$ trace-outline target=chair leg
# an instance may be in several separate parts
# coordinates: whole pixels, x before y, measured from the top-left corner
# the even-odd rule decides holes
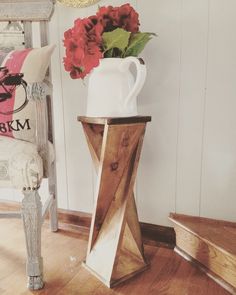
[[[53,196],[53,200],[49,210],[50,220],[50,224],[51,230],[52,232],[56,232],[58,229],[58,224],[57,205],[57,199],[56,180],[56,174],[55,163],[52,163],[50,171],[48,180],[49,182],[49,194]]]
[[[27,253],[27,265],[26,269],[28,277],[28,288],[32,290],[37,290],[42,288],[44,284],[43,281],[43,260],[41,256],[41,236],[42,214],[42,205],[40,197],[37,190],[23,190],[24,197],[22,203],[22,215],[24,227],[26,241]]]
[[[58,224],[57,207],[57,201],[55,196],[53,194],[53,200],[51,205],[50,208],[49,212],[50,216],[50,224],[51,230],[52,232],[56,232],[58,229]]]

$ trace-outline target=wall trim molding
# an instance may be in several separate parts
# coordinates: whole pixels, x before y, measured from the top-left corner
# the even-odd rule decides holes
[[[176,241],[174,229],[172,227],[157,225],[141,222],[140,223],[144,245],[145,244],[155,246],[164,247],[173,249],[176,245]],[[79,231],[82,227],[88,229],[90,226],[92,214],[77,211],[61,209],[58,209],[59,229],[61,224],[72,225],[73,229],[77,229]],[[16,202],[8,201],[0,201],[0,211],[20,211],[20,203]]]

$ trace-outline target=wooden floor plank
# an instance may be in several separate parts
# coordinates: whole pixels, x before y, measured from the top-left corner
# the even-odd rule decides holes
[[[85,258],[87,246],[88,231],[81,228],[80,231],[67,226],[60,226],[61,230],[57,233],[51,233],[47,224],[43,225],[42,252],[44,259],[44,267],[46,284],[44,289],[38,292],[31,292],[26,289],[25,274],[25,254],[23,228],[20,220],[1,220],[0,225],[0,233],[1,237],[0,244],[0,295],[28,295],[32,294],[49,295],[158,295],[225,295],[230,294],[219,286],[209,278],[194,267],[189,262],[185,261],[170,249],[151,246],[145,246],[145,250],[147,258],[151,263],[151,268],[121,285],[113,289],[109,289],[94,277],[81,266],[81,261]],[[107,260],[104,256],[104,264]]]

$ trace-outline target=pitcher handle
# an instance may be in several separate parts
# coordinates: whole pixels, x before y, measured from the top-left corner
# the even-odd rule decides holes
[[[133,87],[125,100],[125,105],[127,105],[132,98],[132,97],[136,97],[141,90],[144,84],[146,77],[146,66],[144,62],[141,58],[137,58],[131,56],[124,59],[120,66],[120,71],[123,72],[127,71],[132,63],[133,63],[136,65],[137,75],[135,83]]]

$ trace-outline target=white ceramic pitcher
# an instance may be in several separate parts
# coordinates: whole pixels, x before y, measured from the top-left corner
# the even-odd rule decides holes
[[[87,109],[86,116],[93,117],[121,117],[134,116],[138,115],[137,106],[137,96],[141,90],[144,84],[146,76],[146,67],[142,60],[135,57],[128,57],[126,58],[105,58],[100,61],[100,65],[91,72],[89,79],[88,92]],[[136,81],[134,78],[130,70],[130,66],[133,62],[135,65],[137,70]]]

